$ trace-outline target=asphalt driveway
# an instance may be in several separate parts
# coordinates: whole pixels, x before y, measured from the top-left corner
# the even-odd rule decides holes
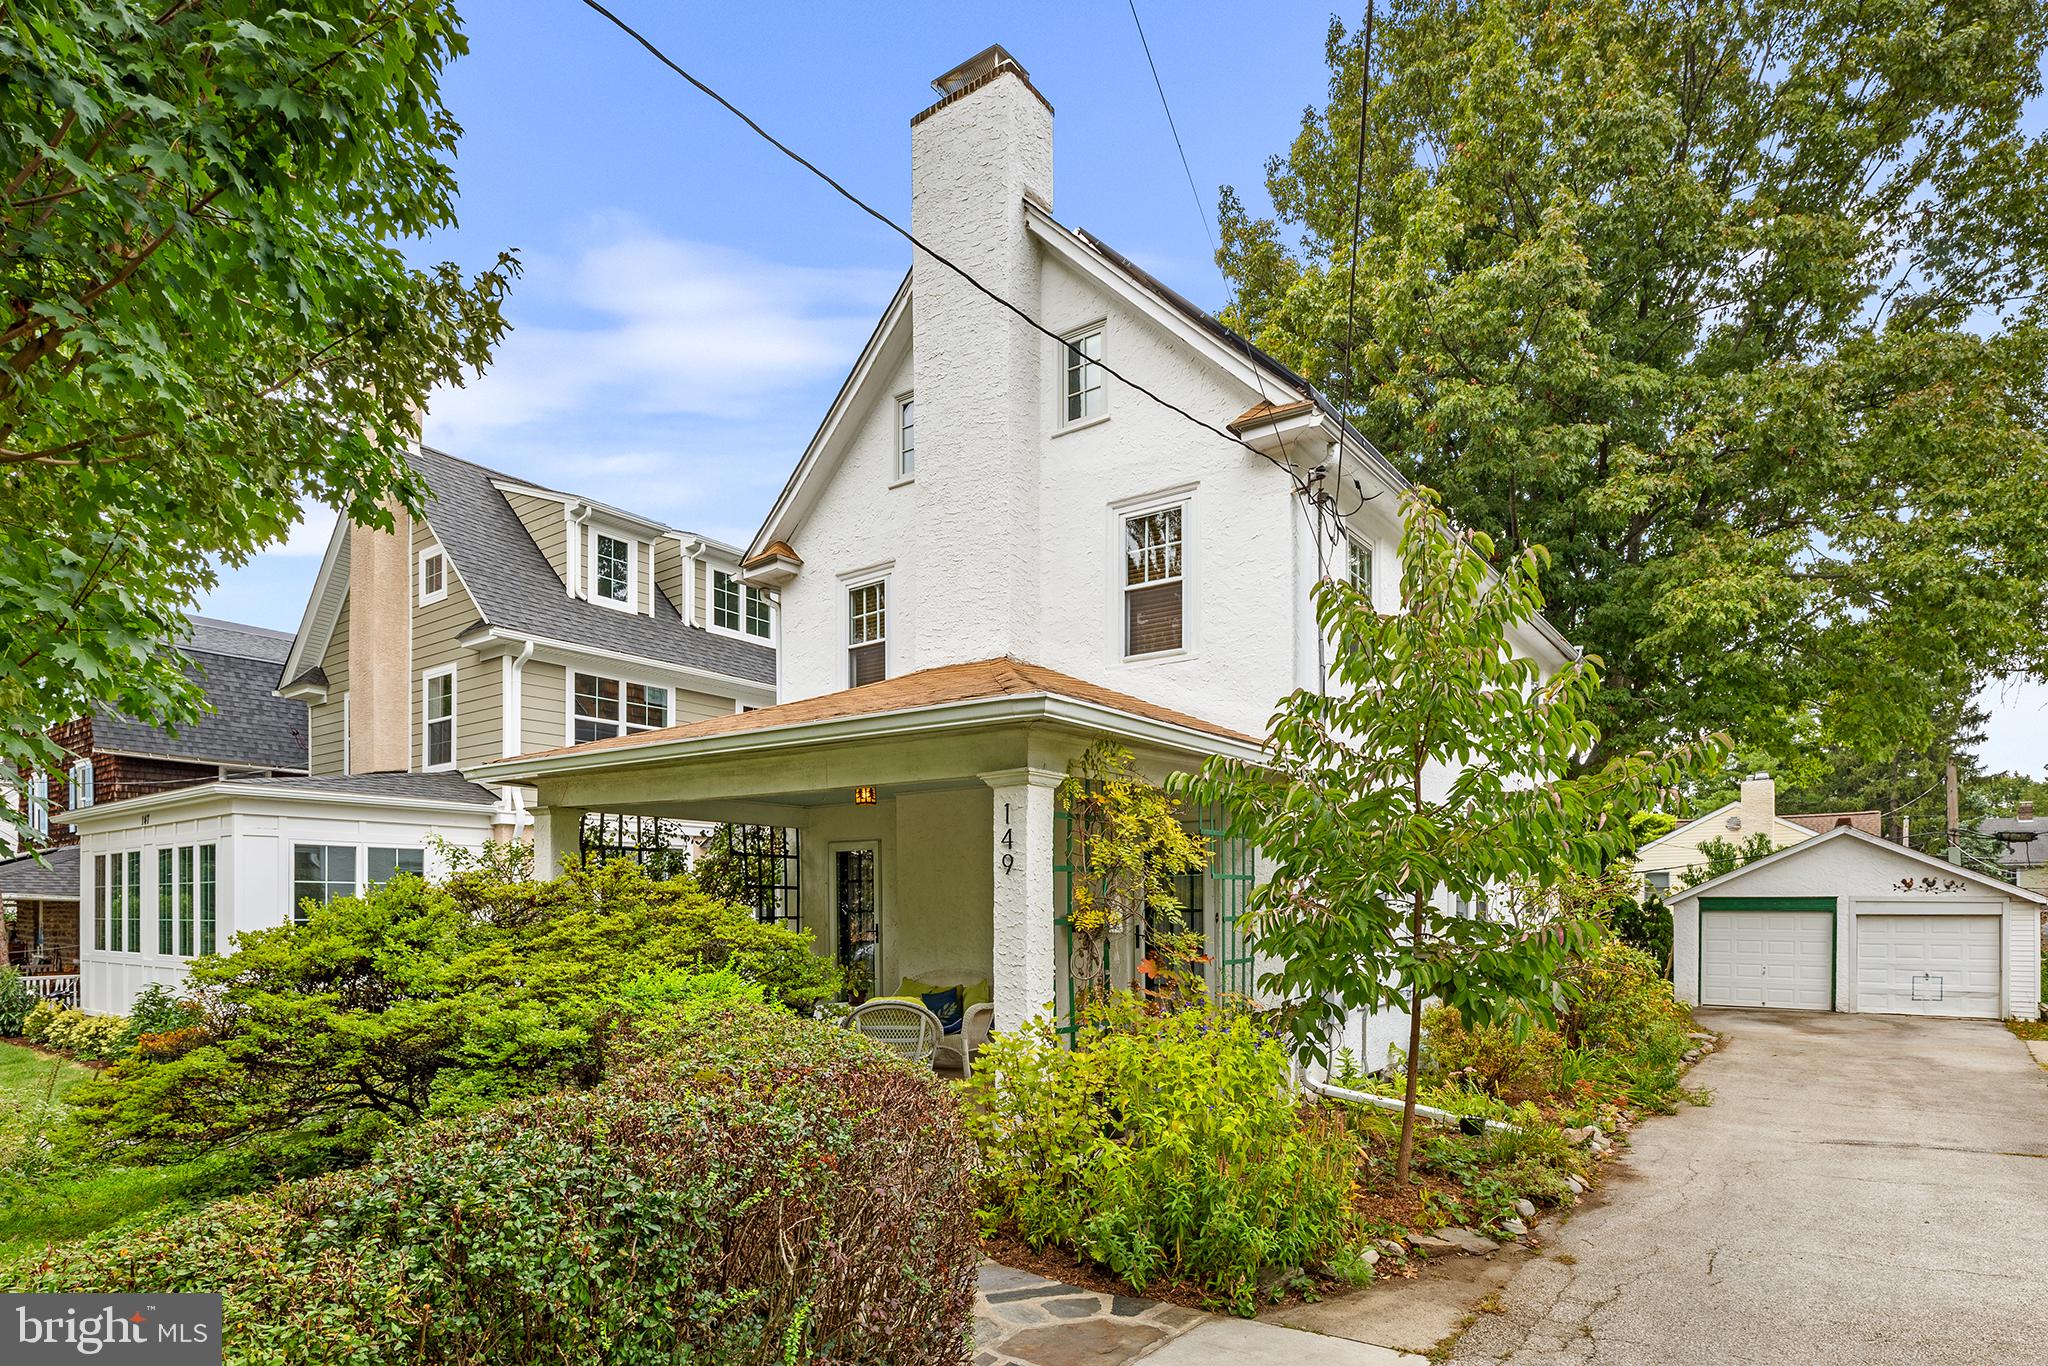
[[[1625,1160],[1610,1164],[1606,1198],[1547,1232],[1551,1247],[1517,1271],[1498,1296],[1502,1313],[1481,1313],[1456,1346],[1453,1363],[1863,1363],[1994,1363],[2040,1361],[2048,1335],[2048,1075],[2000,1024],[1880,1016],[1708,1010],[1698,1017],[1729,1040],[1692,1075],[1716,1094],[1714,1104],[1642,1125]]]

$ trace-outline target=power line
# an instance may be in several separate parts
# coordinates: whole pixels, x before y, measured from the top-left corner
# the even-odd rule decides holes
[[[596,0],[583,0],[584,5],[609,21],[662,64],[735,117],[782,154],[816,176],[840,196],[958,276],[972,288],[1006,310],[1049,339],[1066,346],[1067,340],[1043,325],[1021,307],[992,290],[959,265],[920,241],[913,233],[847,189],[844,185],[772,134],[731,101],[669,57],[660,47]],[[1097,359],[1090,363],[1157,404],[1201,428],[1277,465],[1301,483],[1290,466],[1220,427],[1213,425]]]
[[[1372,45],[1376,0],[1368,0],[1361,45],[1360,107],[1355,166],[1347,293],[1343,396],[1340,411],[1340,424],[1350,423],[1356,365],[1355,350],[1356,315],[1355,311],[1359,241],[1362,222],[1362,195],[1371,82]],[[1342,497],[1344,444],[1340,441],[1337,460],[1337,499]]]
[[[1184,146],[1180,137],[1160,75],[1135,4],[1135,0],[1126,0],[1144,52],[1188,185],[1213,254],[1220,251],[1208,217],[1207,205],[1196,185]]]

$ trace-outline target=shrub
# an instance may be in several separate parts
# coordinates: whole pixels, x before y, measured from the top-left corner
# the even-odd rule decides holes
[[[189,987],[200,1013],[196,1025],[163,999],[150,1002],[151,1047],[79,1087],[72,1096],[77,1141],[116,1145],[135,1155],[182,1159],[258,1135],[282,1168],[357,1161],[393,1129],[423,1117],[469,1113],[510,1099],[594,1083],[602,1073],[602,1044],[626,984],[643,975],[725,972],[782,1003],[805,1005],[834,989],[836,970],[814,952],[808,935],[760,922],[751,911],[706,898],[687,881],[658,882],[623,860],[542,883],[507,882],[493,866],[466,870],[443,888],[405,877],[359,898],[341,898],[314,912],[306,923],[242,935],[232,955],[195,960]]]
[[[1463,1084],[1512,1104],[1550,1096],[1555,1087],[1559,1053],[1564,1049],[1564,1038],[1543,1024],[1523,1020],[1519,1029],[1510,1024],[1466,1025],[1455,1008],[1437,1005],[1424,1013],[1425,1044],[1421,1074],[1439,1084]]]
[[[199,1025],[202,1017],[197,1005],[182,998],[177,991],[159,982],[143,989],[131,1005],[128,1017],[131,1043],[146,1035],[166,1034]]]
[[[29,1042],[42,1043],[47,1041],[48,1030],[60,1012],[60,1007],[45,998],[37,1001],[24,1020],[21,1033]]]
[[[0,1036],[11,1037],[21,1036],[26,1021],[37,1001],[18,969],[0,966]]]
[[[941,1081],[853,1035],[754,1006],[701,1011],[653,1034],[631,1031],[615,1045],[613,1073],[600,1088],[527,1100],[477,1115],[421,1125],[381,1148],[369,1166],[224,1204],[150,1232],[96,1240],[0,1273],[9,1290],[217,1290],[225,1294],[227,1363],[603,1361],[610,1366],[722,1363],[965,1361],[978,1258],[959,1111]]]
[[[51,1047],[88,1061],[109,1061],[126,1053],[130,1046],[127,1021],[124,1017],[89,1014],[81,1010],[61,1009],[49,1023],[44,1041]]]
[[[1362,1226],[1351,1199],[1358,1145],[1337,1113],[1298,1102],[1285,1049],[1243,1013],[1214,1007],[1154,1017],[1120,996],[1107,1003],[1071,1050],[1062,1047],[1049,1021],[994,1039],[979,1055],[966,1089],[968,1125],[981,1149],[983,1219],[1011,1226],[1034,1247],[1053,1243],[1105,1266],[1136,1288],[1163,1276],[1193,1282],[1238,1313],[1253,1313],[1262,1271],[1330,1262],[1357,1244]]]

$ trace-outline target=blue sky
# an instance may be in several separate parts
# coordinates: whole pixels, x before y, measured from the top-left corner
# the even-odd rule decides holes
[[[516,326],[487,377],[434,400],[426,438],[452,453],[743,545],[768,507],[908,262],[907,246],[777,154],[575,0],[473,0],[465,8],[472,53],[449,70],[444,97],[465,131],[458,163],[462,223],[415,253],[479,268],[503,247],[519,248],[527,268],[506,309]],[[931,100],[929,79],[995,41],[1023,63],[1056,110],[1055,210],[1064,223],[1088,229],[1209,308],[1226,297],[1124,4],[1003,6],[981,3],[710,5],[611,0],[613,9],[884,213],[907,222],[909,118]],[[1210,205],[1221,182],[1263,207],[1262,163],[1291,139],[1305,105],[1322,100],[1327,4],[1266,4],[1249,34],[1243,3],[1141,1],[1139,8],[1200,190]],[[226,576],[202,610],[231,619],[295,629],[333,519],[317,508],[285,546]],[[1986,699],[1999,708],[1987,758],[1993,767],[2048,768],[2048,691],[2029,687]]]

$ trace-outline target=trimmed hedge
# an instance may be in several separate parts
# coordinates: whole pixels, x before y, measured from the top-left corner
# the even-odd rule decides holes
[[[382,1147],[368,1166],[225,1203],[147,1234],[105,1238],[8,1269],[7,1290],[220,1290],[227,1300],[226,1360],[231,1363],[602,1363],[961,1362],[967,1359],[979,1247],[973,1230],[969,1146],[955,1102],[929,1070],[909,1066],[856,1036],[760,1007],[731,1006],[666,1017],[615,1042],[609,1078],[595,1090],[556,1094],[410,1130]]]

